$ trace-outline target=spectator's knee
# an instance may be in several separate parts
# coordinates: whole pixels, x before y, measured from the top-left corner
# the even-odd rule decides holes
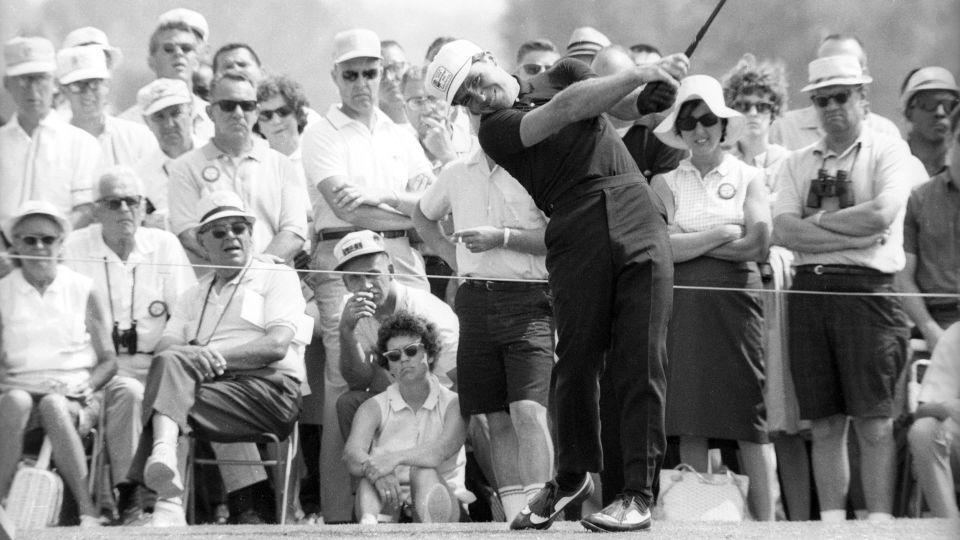
[[[833,439],[842,437],[846,429],[847,420],[846,416],[837,415],[829,417],[815,420],[811,422],[811,431],[812,437],[816,440],[820,440]]]
[[[946,442],[944,435],[943,422],[931,417],[923,417],[915,420],[911,426],[908,435],[908,439],[912,453],[923,453],[934,445],[946,447]]]
[[[108,402],[131,403],[142,401],[144,393],[144,385],[139,381],[131,377],[114,376],[107,388]]]
[[[0,394],[0,413],[5,419],[10,415],[17,415],[28,414],[32,411],[33,401],[32,396],[27,392],[22,390],[12,389]]]
[[[546,408],[542,405],[536,402],[529,400],[522,400],[510,403],[510,416],[513,424],[518,434],[532,430],[543,429],[546,425]]]
[[[500,411],[492,413],[486,413],[487,427],[490,437],[494,439],[508,435],[514,430],[513,419],[511,415],[504,411]]]
[[[854,420],[858,437],[860,442],[872,446],[882,444],[887,441],[892,441],[893,433],[893,422],[888,418],[860,418]]]

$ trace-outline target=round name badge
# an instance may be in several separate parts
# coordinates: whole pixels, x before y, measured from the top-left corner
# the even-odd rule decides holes
[[[736,189],[734,185],[729,183],[724,183],[719,186],[717,193],[719,197],[725,200],[732,199],[736,194]]]
[[[159,317],[168,314],[167,305],[164,301],[156,300],[149,304],[148,308],[148,312],[151,316],[155,317]]]
[[[215,166],[211,165],[202,169],[201,174],[203,179],[208,182],[214,182],[218,180],[220,176],[220,170]]]

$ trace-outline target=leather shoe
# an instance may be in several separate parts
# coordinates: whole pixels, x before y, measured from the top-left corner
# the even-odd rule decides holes
[[[608,506],[597,512],[581,520],[581,524],[589,530],[597,532],[631,532],[650,528],[652,523],[650,510],[646,503],[638,496],[622,494]]]
[[[561,490],[555,480],[548,482],[518,514],[511,523],[510,528],[514,530],[533,529],[547,529],[562,511],[568,507],[579,504],[590,496],[595,489],[590,474],[585,474],[583,480],[575,490],[568,492]]]

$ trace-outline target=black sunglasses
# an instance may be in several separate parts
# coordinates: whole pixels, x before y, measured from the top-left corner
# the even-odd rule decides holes
[[[744,114],[750,113],[751,108],[755,107],[758,114],[763,114],[772,112],[773,108],[773,104],[769,102],[763,101],[752,102],[748,101],[734,101],[732,108]]]
[[[720,119],[714,113],[707,113],[699,117],[686,116],[682,118],[677,119],[676,126],[682,131],[690,131],[695,129],[698,123],[705,127],[711,127],[717,124]]]
[[[275,115],[280,118],[285,118],[292,114],[294,110],[285,105],[272,110],[266,110],[260,109],[259,116],[260,120],[267,122],[272,120]]]
[[[219,227],[209,230],[214,239],[222,239],[226,237],[228,233],[232,233],[234,236],[239,237],[248,231],[249,227],[247,223],[243,222],[235,222],[226,227]]]
[[[521,66],[523,70],[526,75],[534,76],[540,74],[553,66],[548,65],[533,63],[528,63]]]
[[[238,106],[240,107],[243,112],[249,112],[253,111],[257,108],[258,102],[254,100],[221,100],[213,103],[219,107],[222,112],[229,113],[234,112]]]
[[[960,97],[944,97],[937,99],[931,96],[925,96],[921,95],[916,97],[913,102],[913,106],[927,112],[934,112],[938,107],[943,106],[945,113],[949,115],[960,103]]]
[[[104,198],[97,201],[99,203],[104,207],[114,211],[121,209],[124,202],[129,209],[138,208],[142,201],[142,196],[134,196],[132,197]]]
[[[341,72],[342,79],[347,82],[354,82],[362,75],[363,78],[367,80],[373,80],[380,76],[380,68],[371,68],[373,69],[364,70],[360,72],[352,70],[346,70]]]
[[[422,346],[422,342],[417,341],[401,348],[384,352],[383,355],[389,362],[396,362],[400,361],[403,355],[409,358],[413,358],[419,351]]]
[[[838,105],[844,105],[849,99],[852,93],[852,91],[848,89],[831,94],[823,95],[811,95],[812,102],[819,108],[826,108],[831,100],[835,101]]]
[[[36,247],[41,247],[41,245],[47,246],[51,246],[61,238],[58,236],[47,235],[41,236],[27,235],[25,236],[20,236],[19,240],[29,246]]]

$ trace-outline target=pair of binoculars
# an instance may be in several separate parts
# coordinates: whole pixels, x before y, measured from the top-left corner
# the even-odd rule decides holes
[[[818,172],[817,178],[811,181],[810,188],[807,196],[806,207],[813,208],[821,208],[823,198],[838,198],[840,208],[847,208],[853,206],[855,202],[852,183],[849,179],[849,172],[842,170],[838,170],[835,176],[829,174],[826,170],[821,168]]]
[[[136,354],[138,349],[137,321],[133,319],[130,328],[120,331],[118,322],[114,321],[111,335],[116,354],[121,354],[121,348],[126,349],[126,353],[132,355]]]

